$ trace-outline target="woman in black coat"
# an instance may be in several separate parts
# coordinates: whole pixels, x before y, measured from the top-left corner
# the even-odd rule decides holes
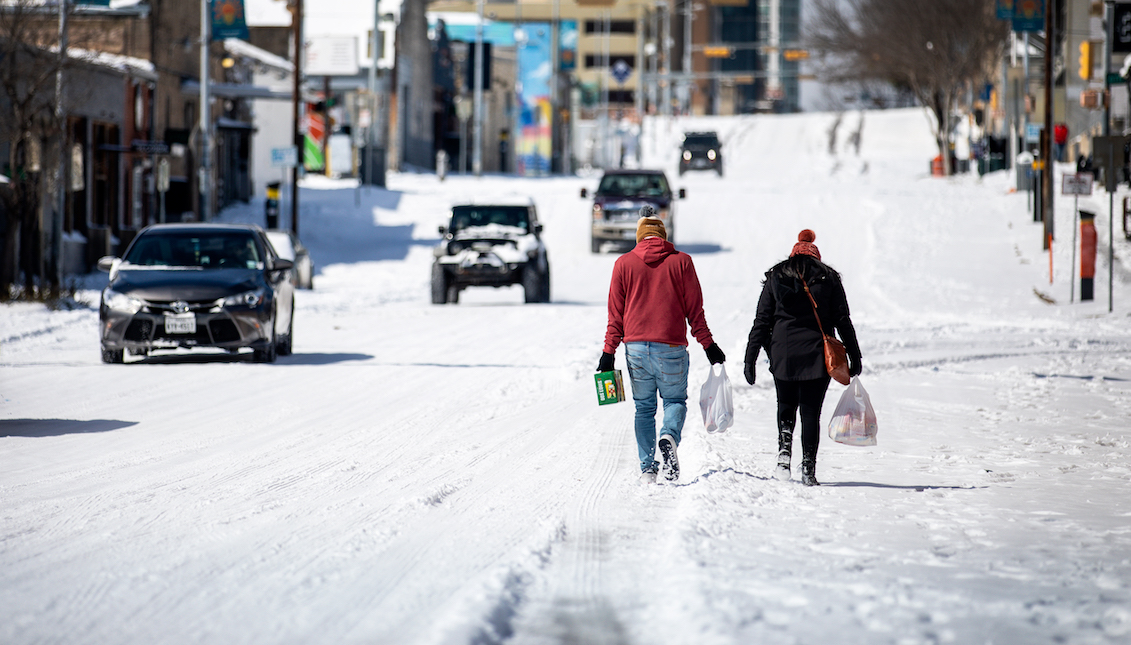
[[[825,364],[821,327],[831,335],[834,328],[847,350],[850,375],[855,376],[861,372],[861,357],[846,298],[839,274],[821,261],[813,230],[806,229],[801,232],[789,258],[767,271],[752,328],[749,334],[745,360],[745,378],[752,386],[755,381],[755,365],[761,348],[767,349],[777,394],[777,412],[779,448],[775,478],[789,480],[793,434],[799,409],[802,429],[802,484],[820,485],[815,476],[815,463],[820,437],[820,412],[830,379]],[[820,316],[820,328],[814,309],[814,300]],[[805,284],[813,296],[812,302],[806,292]]]

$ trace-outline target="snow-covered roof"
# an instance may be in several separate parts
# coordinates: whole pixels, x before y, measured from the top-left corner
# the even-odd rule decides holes
[[[152,62],[144,59],[78,48],[67,48],[67,56],[72,59],[137,75],[156,81],[157,77],[155,67]],[[59,50],[55,46],[54,51]]]
[[[292,62],[263,49],[255,46],[243,40],[234,38],[224,39],[224,47],[227,52],[252,59],[264,65],[288,72],[293,71],[293,66]]]

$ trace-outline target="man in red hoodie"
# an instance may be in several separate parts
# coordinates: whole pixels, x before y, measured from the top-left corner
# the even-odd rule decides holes
[[[613,268],[608,301],[608,321],[603,352],[597,372],[614,369],[615,352],[621,341],[625,344],[629,375],[635,406],[635,432],[643,482],[655,482],[660,467],[655,460],[657,395],[663,399],[664,414],[658,445],[663,461],[662,467],[665,480],[676,481],[679,475],[677,449],[685,419],[688,376],[687,327],[703,347],[711,364],[724,363],[725,355],[713,339],[704,317],[702,292],[690,255],[677,251],[668,240],[664,222],[656,217],[651,207],[645,206],[638,224],[636,248],[618,258]]]

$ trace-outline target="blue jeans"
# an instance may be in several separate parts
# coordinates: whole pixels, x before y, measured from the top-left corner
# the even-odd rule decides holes
[[[625,343],[630,382],[635,404],[635,432],[642,471],[655,469],[657,394],[663,399],[664,414],[660,435],[669,434],[678,446],[686,416],[689,357],[686,346],[649,342],[632,342]]]

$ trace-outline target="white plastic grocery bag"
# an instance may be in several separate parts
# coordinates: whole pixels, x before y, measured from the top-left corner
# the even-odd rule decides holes
[[[868,395],[858,377],[853,377],[849,385],[844,391],[829,423],[828,431],[830,438],[839,443],[855,446],[869,446],[876,445],[878,428],[876,416]]]
[[[723,432],[733,424],[733,404],[729,379],[723,365],[719,364],[720,369],[717,376],[713,365],[710,374],[701,389],[700,404],[707,432],[712,433]]]

